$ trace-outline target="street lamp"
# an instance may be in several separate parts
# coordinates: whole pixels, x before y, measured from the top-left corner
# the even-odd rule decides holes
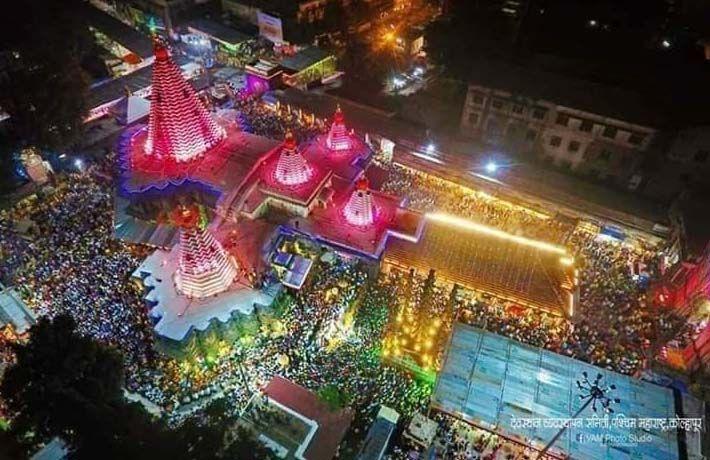
[[[493,174],[497,171],[498,167],[498,166],[495,162],[491,161],[490,161],[485,165],[485,169],[487,173]]]
[[[575,382],[580,393],[578,395],[579,399],[585,402],[570,419],[566,421],[560,430],[545,446],[538,455],[536,459],[542,459],[551,446],[559,439],[566,430],[572,420],[577,418],[585,409],[591,405],[594,412],[597,413],[597,407],[606,413],[613,413],[614,411],[611,405],[620,403],[620,398],[610,398],[608,392],[616,389],[615,385],[605,385],[601,383],[603,375],[598,373],[593,381],[589,381],[588,374],[585,370],[582,374],[583,378]]]

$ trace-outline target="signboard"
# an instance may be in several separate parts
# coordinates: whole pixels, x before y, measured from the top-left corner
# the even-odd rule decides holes
[[[278,18],[259,11],[257,14],[257,19],[259,31],[259,35],[274,43],[279,43],[283,42],[282,20]]]

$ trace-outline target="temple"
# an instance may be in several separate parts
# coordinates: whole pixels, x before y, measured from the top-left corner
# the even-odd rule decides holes
[[[370,225],[374,222],[375,210],[372,200],[372,195],[369,189],[369,182],[365,177],[358,181],[356,186],[343,210],[344,215],[346,219],[350,224],[362,227]]]
[[[352,148],[352,143],[347,131],[345,124],[344,116],[339,106],[338,106],[334,115],[334,119],[326,140],[326,144],[328,148],[335,151],[348,150]]]
[[[175,276],[175,282],[179,293],[192,298],[205,298],[226,291],[237,276],[237,265],[235,259],[225,251],[220,242],[216,240],[210,231],[201,224],[199,211],[195,208],[183,207],[175,211],[173,220],[180,229],[180,257],[178,270]]]
[[[254,310],[268,307],[282,289],[300,289],[308,275],[313,260],[289,252],[282,242],[297,239],[374,261],[379,260],[390,237],[416,241],[423,228],[423,215],[407,209],[402,198],[370,190],[365,174],[374,154],[364,140],[346,129],[344,113],[337,109],[330,131],[310,139],[297,139],[291,132],[280,142],[243,132],[235,125],[236,113],[228,110],[212,115],[203,107],[195,91],[182,78],[166,47],[157,42],[149,124],[129,127],[118,141],[120,179],[116,201],[115,233],[125,240],[157,247],[132,276],[144,286],[158,346],[169,352],[187,348],[188,342],[200,342],[195,333],[210,330],[213,324],[250,321]]]
[[[546,248],[497,231],[409,210],[405,199],[373,188],[367,178],[374,154],[367,142],[346,127],[345,116],[338,107],[329,131],[306,139],[298,139],[289,131],[281,142],[243,132],[235,125],[236,113],[226,109],[213,117],[200,103],[198,97],[180,76],[165,47],[158,44],[149,125],[130,127],[119,141],[120,183],[116,201],[115,230],[125,240],[157,247],[133,275],[144,286],[158,344],[167,343],[169,349],[184,349],[186,342],[199,342],[194,333],[209,330],[213,324],[252,321],[252,312],[268,307],[283,289],[299,290],[305,283],[315,259],[292,249],[295,241],[316,249],[314,254],[327,250],[353,256],[387,270],[436,270],[447,280],[557,315],[573,315],[577,287],[569,257],[559,248]],[[477,259],[503,250],[511,263],[498,279],[478,271],[485,264]],[[450,265],[458,268],[450,273],[444,269]],[[455,256],[461,267],[448,260]],[[513,283],[507,273],[515,274]]]
[[[156,39],[155,44],[155,62],[153,66],[152,89],[147,141],[144,146],[146,153],[164,161],[187,162],[200,157],[224,139],[226,133],[214,121],[200,101],[191,85],[184,78],[179,68],[171,58],[168,49]]]
[[[299,185],[309,181],[313,174],[313,170],[298,150],[296,141],[291,132],[288,132],[281,150],[275,171],[275,177],[278,182],[284,185]]]

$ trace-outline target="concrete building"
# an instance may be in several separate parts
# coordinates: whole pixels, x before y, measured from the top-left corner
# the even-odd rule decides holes
[[[653,120],[656,110],[647,110],[647,103],[636,94],[587,82],[562,77],[558,75],[509,65],[482,63],[481,68],[471,79],[461,116],[460,131],[464,136],[480,140],[504,151],[522,156],[537,157],[559,166],[599,179],[606,179],[635,188],[641,183],[641,177],[634,177],[657,137],[660,120]]]
[[[695,190],[700,193],[710,187],[710,124],[699,124],[672,130],[666,134],[667,140],[666,145],[659,163],[649,176],[644,192],[651,196],[669,199],[675,198],[682,190]]]

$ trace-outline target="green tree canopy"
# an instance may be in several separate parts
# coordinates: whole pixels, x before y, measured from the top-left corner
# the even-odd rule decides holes
[[[235,428],[235,420],[228,416],[230,412],[223,402],[214,405],[198,418],[191,418],[173,430],[161,419],[154,419],[140,404],[127,402],[123,394],[124,371],[121,355],[113,349],[93,339],[79,335],[76,331],[74,320],[67,316],[59,316],[53,321],[43,318],[30,331],[30,341],[17,347],[17,362],[7,370],[0,386],[0,390],[7,403],[12,419],[10,432],[3,432],[0,441],[7,439],[0,453],[9,452],[16,454],[20,444],[28,452],[33,451],[39,444],[57,436],[68,444],[72,459],[192,460],[262,459],[269,458],[269,452],[256,442],[250,433]]]

